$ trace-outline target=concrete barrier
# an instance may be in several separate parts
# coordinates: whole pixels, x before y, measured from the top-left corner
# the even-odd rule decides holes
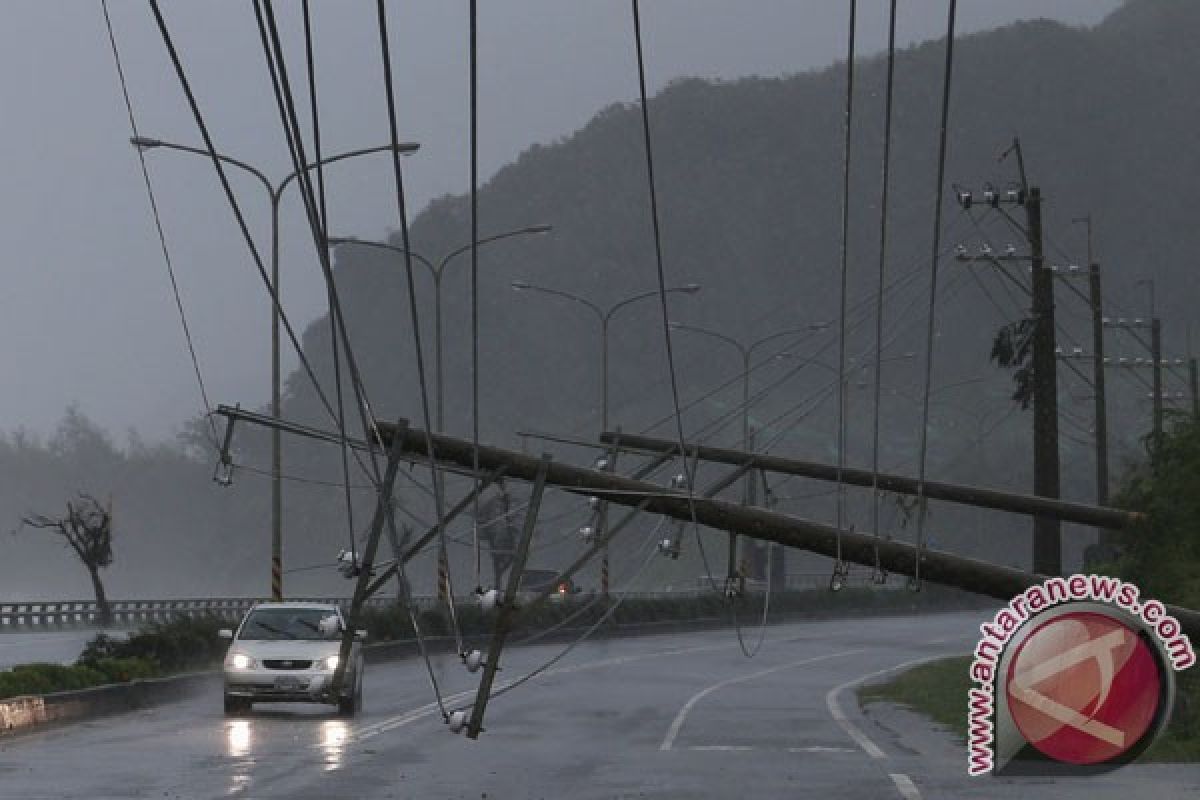
[[[113,684],[48,694],[43,696],[24,696],[0,700],[0,735],[24,732],[50,724],[87,719],[144,708],[178,699],[185,694],[219,683],[219,672],[205,671],[152,679],[142,679],[120,684]]]

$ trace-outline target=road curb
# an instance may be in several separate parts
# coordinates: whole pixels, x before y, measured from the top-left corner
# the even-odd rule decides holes
[[[181,695],[215,680],[219,674],[214,671],[203,671],[152,679],[141,679],[119,684],[111,684],[43,695],[22,696],[0,700],[0,736],[12,735],[37,729],[53,724],[77,721],[150,707],[178,699]]]

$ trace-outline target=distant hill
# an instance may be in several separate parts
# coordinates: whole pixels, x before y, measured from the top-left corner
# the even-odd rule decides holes
[[[1135,0],[1090,30],[1031,20],[956,41],[947,181],[976,188],[1016,181],[1016,159],[996,160],[1019,135],[1030,180],[1043,188],[1050,260],[1085,262],[1084,227],[1071,221],[1090,212],[1112,313],[1145,314],[1143,277],[1154,277],[1169,349],[1181,353],[1200,293],[1193,266],[1199,247],[1193,189],[1200,174],[1200,75],[1192,63],[1193,33],[1200,28],[1200,4]],[[746,340],[835,318],[837,306],[844,65],[815,72],[726,82],[678,79],[650,101],[667,270],[672,283],[702,283],[700,295],[671,298],[672,317]],[[581,305],[508,287],[516,279],[576,293],[604,306],[656,284],[639,110],[619,103],[600,111],[582,130],[558,142],[533,146],[481,188],[479,203],[483,235],[542,222],[555,226],[552,235],[514,239],[480,250],[481,426],[486,441],[515,446],[514,432],[527,427],[592,437],[599,428],[599,343],[597,322]],[[1008,377],[987,362],[997,325],[1021,316],[1029,301],[995,272],[942,259],[934,385],[945,388],[934,402],[931,472],[1024,489],[1029,485],[1029,415],[1010,412]],[[888,275],[917,275],[888,296],[884,320],[895,335],[885,373],[884,465],[912,470],[919,423],[917,416],[944,42],[907,48],[897,56]],[[403,417],[422,423],[401,261],[375,250],[348,246],[337,250],[337,274],[376,413]],[[875,282],[885,59],[876,55],[859,64],[856,89],[851,210],[851,303],[867,302]],[[621,311],[611,327],[611,419],[638,431],[671,413],[657,303],[645,302]],[[832,459],[834,404],[828,401],[793,431],[771,421],[830,382],[829,371],[811,367],[755,405],[752,417],[779,451]],[[470,434],[468,261],[453,261],[444,282],[448,429]],[[1092,498],[1087,386],[1063,369],[1064,482],[1081,499]],[[738,375],[737,355],[728,346],[677,331],[674,343],[685,402]],[[411,224],[413,247],[430,258],[452,250],[469,237],[468,198],[447,196],[431,204]],[[964,215],[947,189],[943,245],[1025,244],[997,212]],[[1148,405],[1128,374],[1110,378],[1117,471],[1147,426]],[[868,463],[870,431],[870,370],[852,375],[851,461]],[[1091,345],[1086,307],[1064,285],[1059,294],[1062,345]],[[737,383],[687,413],[689,432],[738,403]],[[323,375],[329,375],[328,328],[321,319],[304,336]],[[321,420],[301,378],[291,377],[288,414]],[[870,306],[852,328],[850,354],[866,354],[874,339]],[[423,269],[416,277],[424,323],[432,324],[432,292]],[[793,358],[755,372],[756,388],[786,373]],[[1113,336],[1112,354],[1140,355],[1137,342]],[[740,429],[736,417],[713,441],[736,443]],[[819,514],[827,510],[810,502],[796,512]],[[822,360],[836,364],[836,347],[829,345]]]

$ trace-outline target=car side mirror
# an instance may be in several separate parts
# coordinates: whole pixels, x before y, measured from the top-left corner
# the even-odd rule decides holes
[[[359,629],[355,631],[354,638],[359,641],[365,641],[368,636],[368,631],[364,629]]]
[[[228,640],[232,640],[234,637],[234,633],[232,629],[220,629],[217,634],[219,639]]]

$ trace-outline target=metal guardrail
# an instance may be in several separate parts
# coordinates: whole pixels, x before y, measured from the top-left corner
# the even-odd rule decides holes
[[[123,627],[156,622],[167,622],[181,617],[194,618],[213,616],[235,622],[257,603],[265,601],[259,598],[194,598],[167,600],[136,600],[114,601],[110,603],[113,627]],[[99,610],[95,601],[40,601],[0,603],[0,633],[22,631],[53,630],[94,627],[98,626]],[[347,598],[289,598],[289,601],[333,603],[348,607],[351,601]],[[373,607],[387,607],[395,604],[392,598],[376,597],[368,601],[367,605]],[[435,606],[436,598],[413,598],[419,611]]]
[[[112,626],[118,628],[158,622],[168,622],[180,617],[193,618],[213,616],[236,623],[254,604],[266,601],[260,598],[193,598],[166,600],[127,600],[111,602]],[[95,601],[34,601],[0,603],[0,633],[97,627],[99,612]],[[632,598],[675,598],[706,595],[712,591],[707,576],[701,576],[690,586],[685,582],[672,591],[618,593]],[[819,589],[828,586],[829,576],[823,573],[790,573],[781,590],[788,591]],[[296,602],[336,603],[348,609],[350,598],[306,597],[287,599]],[[417,612],[438,608],[439,603],[437,596],[412,597]],[[367,607],[384,608],[395,606],[396,602],[393,597],[377,596],[367,600]],[[869,575],[852,573],[846,585],[871,586]],[[748,581],[747,590],[755,594],[765,590],[765,581]],[[460,605],[474,601],[474,595],[455,598]],[[894,582],[892,586],[874,588],[895,588]]]

